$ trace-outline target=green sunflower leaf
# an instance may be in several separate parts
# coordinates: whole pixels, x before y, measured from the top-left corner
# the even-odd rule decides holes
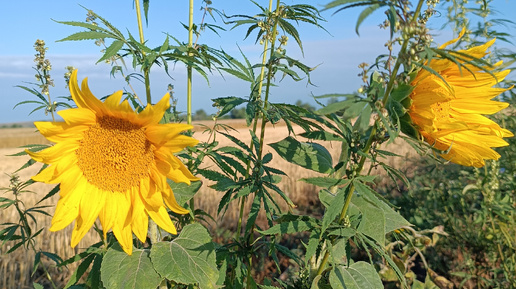
[[[203,183],[200,181],[195,181],[190,183],[192,184],[189,185],[185,183],[176,183],[171,180],[167,180],[167,181],[171,188],[173,192],[178,204],[182,206],[183,205],[187,203],[198,191]]]
[[[170,280],[183,284],[198,284],[200,289],[220,288],[217,284],[219,274],[216,264],[215,248],[208,231],[201,225],[195,223],[185,226],[177,238],[170,242],[159,242],[153,245],[150,256],[155,269],[162,276]],[[139,287],[142,288],[156,288],[154,287]]]
[[[104,286],[108,289],[113,288],[129,288],[133,289],[142,288],[155,288],[161,283],[162,279],[158,273],[154,269],[149,256],[149,250],[133,249],[132,255],[127,255],[117,243],[116,245],[109,249],[102,260],[101,269],[101,279]]]
[[[380,289],[384,287],[380,278],[374,267],[371,264],[361,261],[355,263],[348,267],[340,266],[336,267],[331,271],[329,280],[332,288],[337,289]]]
[[[382,245],[385,243],[386,225],[386,218],[383,210],[362,197],[355,194],[352,198],[352,206],[356,206],[362,214],[362,219],[359,226],[357,230],[365,235],[366,235]]]

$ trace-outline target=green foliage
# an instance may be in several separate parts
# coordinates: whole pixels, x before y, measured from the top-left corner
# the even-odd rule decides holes
[[[190,224],[183,228],[179,236],[171,242],[160,242],[153,245],[150,256],[155,269],[158,275],[182,284],[197,284],[201,289],[220,288],[216,283],[219,276],[216,264],[215,247],[211,240],[211,237],[205,228],[199,224]],[[139,287],[141,288],[151,288],[150,287]]]
[[[373,266],[371,264],[364,262],[357,262],[348,267],[340,266],[334,268],[330,274],[330,278],[329,278],[332,288],[337,289],[343,288],[356,289],[379,289],[384,287],[381,280]]]
[[[205,0],[202,7],[203,19],[200,24],[182,25],[198,39],[186,43],[168,33],[159,47],[149,47],[143,38],[136,40],[131,32],[124,33],[90,9],[86,22],[62,21],[58,22],[81,30],[59,41],[95,40],[103,49],[98,61],[112,63],[111,75],[120,73],[129,84],[133,77],[143,82],[150,100],[150,70],[160,67],[169,75],[169,68],[180,62],[186,66],[191,84],[193,69],[208,81],[213,71],[249,83],[249,94],[242,96],[218,96],[211,101],[218,111],[213,117],[198,109],[194,120],[214,119],[213,127],[205,127],[209,140],[178,153],[193,174],[204,178],[211,188],[221,193],[217,213],[221,219],[233,205],[238,208],[238,220],[224,241],[207,229],[215,218],[196,206],[196,194],[203,189],[201,180],[186,184],[166,180],[178,203],[191,211],[188,215],[169,214],[179,230],[177,236],[151,230],[146,241],[133,240],[133,253],[129,256],[120,248],[113,234],[94,227],[102,240],[64,261],[54,253],[37,250],[35,238],[43,229],[35,231],[31,223],[36,214],[48,215],[41,203],[59,192],[58,184],[33,207],[26,209],[20,197],[34,181],[21,182],[16,175],[11,175],[10,186],[2,189],[13,196],[0,197],[0,209],[14,208],[19,216],[19,223],[3,223],[0,232],[1,243],[12,242],[11,252],[23,246],[36,252],[34,270],[40,267],[47,271],[43,256],[53,261],[58,268],[77,263],[63,288],[289,288],[435,288],[439,286],[475,284],[485,287],[510,288],[516,279],[514,197],[515,143],[501,150],[501,162],[490,162],[485,170],[418,164],[408,168],[412,186],[404,172],[389,165],[386,159],[400,156],[385,145],[399,139],[401,132],[417,140],[421,137],[406,111],[411,107],[412,80],[419,69],[425,69],[436,77],[444,78],[425,64],[425,60],[448,59],[469,74],[473,68],[489,67],[490,61],[475,59],[453,49],[432,48],[427,38],[426,22],[434,12],[433,7],[422,10],[423,1],[418,1],[414,9],[404,1],[336,0],[326,5],[324,9],[362,8],[355,27],[356,33],[367,17],[385,8],[387,19],[380,25],[390,31],[389,52],[377,57],[373,65],[361,64],[363,86],[352,94],[328,94],[314,98],[322,107],[316,108],[300,100],[294,105],[271,99],[271,87],[279,86],[283,78],[310,83],[310,74],[315,68],[289,56],[286,48],[290,36],[303,53],[299,24],[320,28],[323,20],[316,7],[304,4],[287,5],[278,1],[266,8],[254,1],[256,12],[228,16],[211,6],[211,1]],[[245,38],[252,36],[263,50],[261,62],[254,63],[240,50],[239,58],[197,42],[206,30],[223,33],[224,27],[205,22],[204,18],[214,12],[232,29],[244,28]],[[39,99],[19,102],[38,106],[30,113],[43,109],[46,113],[72,107],[64,102],[52,102],[47,89],[53,84],[44,66],[44,56],[39,56],[36,68],[40,83],[34,88],[18,86]],[[300,210],[281,186],[286,177],[318,187],[317,203],[311,214]],[[246,119],[250,139],[248,143],[236,136],[232,128],[216,121],[225,117]],[[311,171],[313,175],[301,179],[287,175],[273,160],[276,155],[288,163]],[[290,135],[281,140],[266,144],[265,138],[271,126],[284,122]],[[479,27],[472,35],[486,37],[494,35],[508,38],[508,34],[490,32],[487,24]],[[134,91],[125,95],[140,113],[145,107]],[[497,120],[512,130],[516,127],[514,115],[501,115]],[[372,174],[381,167],[394,183],[387,189],[385,180]],[[162,123],[180,119],[174,105],[164,116]],[[143,0],[144,14],[147,22],[151,1]],[[262,276],[266,262],[276,275]],[[32,145],[24,148],[37,152],[49,146]],[[441,258],[466,261],[443,265]],[[229,146],[218,145],[221,137],[232,142]],[[328,144],[339,149],[335,157],[330,153]],[[508,91],[504,98],[514,103],[514,94]],[[496,55],[514,61],[514,54]],[[30,159],[20,170],[31,166],[36,162]],[[480,16],[485,7],[472,11]],[[392,46],[397,43],[401,45],[396,53]],[[403,189],[402,194],[392,194],[397,189]],[[265,151],[269,145],[276,154]],[[329,100],[325,106],[319,103],[323,99]],[[468,246],[463,251],[457,244]],[[513,23],[499,20],[501,24]]]
[[[156,288],[161,282],[161,277],[155,270],[149,256],[151,250],[145,249],[134,249],[132,255],[127,255],[118,245],[109,249],[102,260],[101,273],[103,285],[108,289],[113,288]]]
[[[332,158],[329,152],[321,145],[314,143],[303,143],[298,141],[294,138],[289,136],[281,141],[275,143],[269,144],[281,157],[290,162],[311,170],[322,173],[329,173],[332,169]]]
[[[197,181],[193,182],[189,185],[185,183],[176,183],[171,180],[167,180],[167,181],[171,188],[174,193],[174,195],[178,204],[183,205],[184,205],[191,200],[201,187],[202,183],[201,181]]]

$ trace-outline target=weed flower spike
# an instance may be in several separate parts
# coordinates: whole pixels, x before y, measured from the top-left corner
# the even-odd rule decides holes
[[[491,148],[509,145],[503,138],[514,136],[511,132],[502,128],[498,124],[484,116],[496,113],[507,107],[508,103],[494,101],[493,98],[509,89],[492,87],[501,81],[509,74],[510,70],[485,72],[493,69],[486,66],[479,68],[457,59],[463,66],[461,70],[453,61],[446,59],[432,59],[427,65],[440,75],[443,79],[422,68],[412,82],[413,90],[410,95],[411,103],[408,112],[419,133],[426,142],[438,149],[446,152],[441,154],[443,158],[455,163],[466,166],[483,167],[487,158],[496,160],[501,156]],[[472,58],[481,58],[487,55],[486,51],[495,41],[494,39],[484,44],[465,50],[459,50],[458,55],[466,55]],[[442,49],[451,44],[457,42],[464,33],[464,30],[457,38],[446,43],[440,47]],[[494,67],[501,65],[499,61]]]
[[[36,181],[48,183],[60,183],[60,197],[52,220],[51,231],[61,230],[75,220],[75,224],[70,245],[74,248],[88,231],[98,217],[103,227],[104,235],[111,229],[127,255],[132,253],[132,232],[144,243],[147,236],[149,215],[162,228],[173,235],[178,233],[168,214],[166,207],[178,214],[185,214],[189,211],[181,207],[176,201],[171,188],[167,183],[167,178],[177,182],[189,183],[197,180],[174,154],[189,146],[194,146],[199,141],[179,133],[193,127],[185,124],[159,124],[166,110],[170,106],[168,92],[155,106],[149,105],[140,113],[135,113],[126,100],[120,103],[123,91],[116,92],[102,102],[93,95],[88,87],[87,79],[83,80],[81,89],[78,86],[76,69],[70,77],[70,92],[78,108],[63,110],[58,113],[65,122],[36,122],[35,124],[40,133],[56,145],[37,153],[27,151],[34,160],[51,165],[32,178]]]

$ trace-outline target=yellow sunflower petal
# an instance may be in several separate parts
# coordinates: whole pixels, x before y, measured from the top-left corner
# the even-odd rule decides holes
[[[119,110],[119,104],[120,104],[123,93],[123,91],[119,90],[121,91],[117,91],[108,97],[107,98],[104,103],[108,111],[115,111]]]
[[[159,149],[159,150],[164,151],[167,153],[171,154],[176,153],[181,151],[186,147],[192,147],[198,144],[199,141],[191,137],[183,135],[178,135],[165,142],[164,141]]]
[[[75,190],[80,191],[80,187],[79,185],[80,181],[86,181],[81,170],[80,169],[77,165],[74,165],[69,167],[67,171],[62,175],[60,186],[60,190],[59,194],[62,198],[69,194],[74,192]],[[74,194],[77,195],[81,195],[79,194]]]
[[[123,112],[134,114],[134,111],[131,106],[127,100],[124,100],[119,106],[119,110]]]
[[[160,160],[156,160],[156,165],[160,173],[161,173],[167,176],[168,178],[177,183],[185,183],[190,184],[190,179],[182,173],[182,171],[177,168],[175,168],[170,164],[166,162]]]
[[[145,207],[141,199],[138,191],[134,190],[132,193],[132,199],[133,197],[132,203],[133,207],[132,216],[132,229],[134,233],[143,244],[146,240],[148,229],[148,216],[145,211]]]
[[[168,184],[165,177],[162,176],[156,168],[151,171],[151,176],[152,180],[156,183],[157,187],[163,195],[163,199],[168,208],[176,213],[181,214],[185,214],[189,212],[189,211],[180,206],[177,202],[174,195],[172,190]]]
[[[481,58],[485,56],[486,55],[486,51],[489,47],[493,45],[496,39],[492,39],[484,44],[477,46],[472,47],[466,50],[460,50],[461,53],[464,53],[469,55],[473,58]]]
[[[78,126],[89,126],[95,124],[96,120],[96,114],[92,110],[85,108],[75,108],[59,111],[58,114],[62,117],[66,124]]]
[[[76,219],[79,214],[79,206],[81,199],[82,195],[78,194],[68,194],[65,196],[60,198],[57,204],[54,215],[52,219],[51,224],[50,231],[58,231],[64,228],[70,224],[74,219]]]
[[[113,232],[118,241],[122,248],[128,255],[132,255],[133,243],[132,235],[131,226],[129,225],[122,227],[118,226],[120,225],[115,225],[114,229],[113,227]]]
[[[106,235],[110,229],[112,229],[115,224],[115,221],[119,215],[118,212],[118,202],[117,193],[107,193],[105,202],[104,206],[99,213],[99,219],[101,223],[104,235],[104,238],[106,238]]]
[[[153,124],[158,124],[163,117],[165,112],[170,106],[170,96],[167,92],[157,104],[153,106],[149,105],[139,114],[139,118],[138,123],[145,126]]]
[[[440,46],[441,49],[445,48],[450,45],[455,43],[465,34],[466,30],[464,27],[459,34],[459,36],[458,37],[447,42]]]
[[[104,106],[101,101],[94,97],[89,90],[87,83],[87,79],[85,78],[82,84],[83,88],[82,92],[79,88],[77,80],[77,70],[74,70],[71,75],[69,85],[72,98],[79,108],[86,108],[91,110],[96,113],[104,113]],[[84,88],[87,88],[87,91],[84,91]]]
[[[160,206],[158,210],[149,209],[151,208],[146,207],[146,210],[148,214],[156,224],[166,231],[174,235],[177,235],[177,230],[175,226],[171,220],[169,215],[165,208],[166,207],[161,207]]]
[[[63,141],[65,142],[60,142],[55,145],[43,150],[39,152],[32,152],[26,149],[25,151],[30,157],[36,161],[44,163],[49,164],[56,162],[64,156],[64,155],[74,151],[77,147],[77,143],[72,141]]]
[[[31,178],[35,181],[42,182],[51,184],[58,183],[62,182],[66,173],[71,167],[75,165],[76,160],[74,155],[70,154],[63,156],[59,161],[50,166],[46,168],[36,175]]]
[[[180,206],[177,202],[173,192],[171,188],[167,186],[167,189],[163,192],[164,194],[164,199],[165,203],[170,210],[176,213],[181,214],[186,214],[190,211]]]
[[[40,133],[48,140],[55,143],[70,140],[79,140],[83,138],[82,133],[90,127],[86,125],[71,125],[61,122],[35,122],[34,124]]]
[[[84,236],[90,229],[97,218],[101,210],[105,204],[106,194],[101,190],[89,184],[84,187],[88,190],[83,192],[79,207],[79,216],[76,221],[76,224],[72,233],[71,246],[75,247]]]
[[[156,125],[152,125],[147,127],[145,132],[148,139],[156,145],[160,145],[167,142],[175,143],[177,138],[180,136],[179,134],[184,131],[189,130],[193,128],[193,126],[186,124],[180,124],[172,123],[170,124]],[[188,138],[197,141],[190,137],[186,137]]]
[[[507,103],[495,101],[479,101],[475,99],[457,99],[451,102],[452,109],[459,113],[466,114],[470,113],[485,114],[489,115],[498,112],[503,109],[510,105]]]

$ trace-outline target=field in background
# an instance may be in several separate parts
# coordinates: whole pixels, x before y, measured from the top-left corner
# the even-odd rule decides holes
[[[279,185],[282,190],[289,196],[297,207],[291,210],[302,212],[312,212],[314,207],[318,208],[317,193],[317,187],[298,181],[300,178],[316,176],[316,173],[290,164],[277,156],[272,148],[266,146],[265,153],[271,152],[275,155],[270,165],[284,171],[287,175]],[[49,143],[33,128],[17,128],[13,129],[0,129],[0,187],[7,187],[9,183],[9,175],[29,160],[28,156],[16,157],[6,156],[21,151],[19,146],[31,144]],[[32,288],[32,284],[31,277],[34,254],[24,248],[20,248],[12,254],[6,255],[5,252],[10,248],[9,243],[0,247],[0,288]],[[88,233],[75,249],[70,248],[72,225],[58,232],[47,231],[50,224],[51,217],[38,215],[38,228],[45,228],[36,240],[36,249],[55,253],[63,258],[67,258],[76,254],[75,250],[80,250],[100,240],[93,230]],[[208,187],[210,183],[203,179],[203,186],[195,198],[195,206],[204,210],[213,216],[218,222],[209,224],[208,228],[215,236],[217,228],[235,229],[237,224],[238,214],[238,206],[235,202],[230,206],[223,218],[216,218],[216,212],[219,201],[223,194]],[[23,195],[23,200],[28,208],[33,205],[52,189],[53,185],[37,183],[29,187],[34,193]],[[225,120],[222,122],[237,130],[230,133],[247,144],[251,139],[244,120]],[[285,125],[280,124],[273,127],[268,125],[265,141],[266,144],[275,142],[284,138],[289,134]],[[203,125],[212,126],[214,122],[208,121],[194,122],[196,132],[194,137],[202,141],[207,141],[209,134],[203,133]],[[394,151],[403,156],[414,156],[414,152],[409,146],[401,142],[395,145]],[[17,214],[12,210],[0,210],[0,217],[1,222],[17,222]],[[19,174],[22,180],[26,180],[37,173],[42,165],[36,164],[28,169],[22,170]],[[70,267],[59,272],[54,268],[55,276],[59,276],[57,282],[66,282],[74,268]],[[331,153],[334,160],[338,158],[338,143],[323,143]],[[56,195],[42,204],[50,207],[46,210],[52,215],[58,199]],[[387,161],[397,167],[402,166],[406,158],[400,158]],[[233,145],[220,134],[217,138],[221,146]],[[12,195],[0,194],[0,196],[12,198]],[[203,167],[211,167],[210,163],[206,162]],[[52,264],[50,260],[45,260],[46,264]],[[295,132],[301,132],[301,128],[297,128]],[[373,174],[385,174],[379,171]],[[34,274],[39,277],[44,274]]]

